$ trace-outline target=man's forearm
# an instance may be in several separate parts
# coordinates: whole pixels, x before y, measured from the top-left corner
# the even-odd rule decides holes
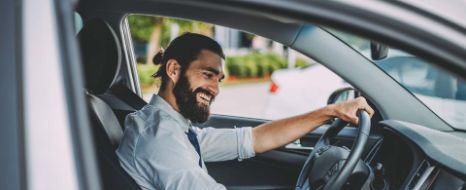
[[[256,153],[262,153],[276,148],[281,147],[303,136],[323,124],[328,120],[335,116],[333,105],[331,105],[312,112],[292,117],[274,121],[263,124],[253,128],[253,143],[254,149]]]
[[[333,104],[309,113],[296,116],[263,124],[253,129],[253,145],[256,153],[262,153],[285,145],[303,136],[323,124],[328,120],[334,117],[337,117],[343,120],[357,125],[359,121],[358,120],[357,111],[362,109],[369,113],[372,118],[374,111],[367,103],[364,97],[358,97],[358,98],[336,104]]]

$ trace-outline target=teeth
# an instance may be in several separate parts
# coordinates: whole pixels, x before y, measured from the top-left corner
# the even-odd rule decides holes
[[[211,98],[209,95],[202,93],[199,94],[201,98],[207,102],[209,102]]]

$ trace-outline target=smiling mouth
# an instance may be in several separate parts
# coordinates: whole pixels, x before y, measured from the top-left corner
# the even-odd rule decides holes
[[[201,100],[198,102],[208,105],[210,105],[212,99],[212,95],[206,93],[200,92],[196,95],[198,95],[198,99]]]

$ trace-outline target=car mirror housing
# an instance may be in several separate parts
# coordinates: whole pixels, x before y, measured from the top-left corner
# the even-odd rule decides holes
[[[371,51],[371,56],[372,60],[381,60],[387,57],[388,55],[389,47],[385,45],[375,41],[371,41],[370,43]]]

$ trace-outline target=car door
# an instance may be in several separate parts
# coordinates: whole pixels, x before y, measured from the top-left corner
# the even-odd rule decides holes
[[[1,64],[0,75],[0,101],[1,105],[0,124],[2,131],[0,135],[0,169],[0,189],[99,189],[99,179],[94,166],[93,153],[87,120],[83,95],[78,55],[73,35],[71,2],[50,0],[40,1],[13,1],[8,0],[0,2],[0,17],[3,25],[0,29]]]
[[[3,168],[0,172],[0,183],[3,189],[24,189],[25,180],[25,173],[21,166],[25,164],[21,156],[24,154],[22,144],[22,134],[20,98],[20,85],[19,75],[20,67],[18,67],[19,59],[17,47],[18,45],[19,34],[15,31],[20,23],[16,23],[20,11],[16,7],[16,1],[12,0],[0,1],[0,18],[4,26],[0,27],[0,83],[0,87],[3,91],[0,95],[0,102],[2,106],[0,106],[0,124],[2,131],[0,134],[0,152],[2,152],[0,159],[0,168]]]

